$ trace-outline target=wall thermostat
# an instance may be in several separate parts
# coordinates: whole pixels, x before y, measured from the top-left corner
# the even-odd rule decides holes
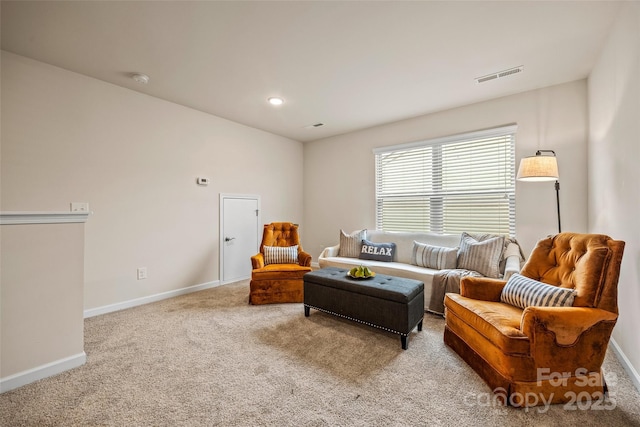
[[[209,185],[211,179],[203,177],[198,177],[197,180],[197,184],[200,185],[205,186]]]

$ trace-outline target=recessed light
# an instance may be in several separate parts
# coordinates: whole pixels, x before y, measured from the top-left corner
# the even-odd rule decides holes
[[[268,102],[274,106],[281,105],[284,103],[284,99],[277,97],[270,97],[269,99],[268,97]]]
[[[147,84],[148,83],[150,79],[148,75],[140,73],[135,73],[131,75],[132,79],[139,83],[143,84]]]

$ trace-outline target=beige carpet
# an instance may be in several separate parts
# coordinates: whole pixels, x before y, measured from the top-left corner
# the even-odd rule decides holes
[[[443,319],[426,314],[423,332],[411,333],[408,350],[402,351],[398,336],[312,310],[310,318],[304,317],[302,304],[248,306],[248,282],[241,282],[89,319],[85,323],[87,365],[0,395],[0,426],[143,426],[272,426],[499,426],[602,426],[640,425],[640,397],[613,354],[608,354],[605,365],[609,377],[618,379],[610,383],[612,398],[603,403],[603,408],[569,410],[555,404],[545,412],[507,408],[492,403],[490,390],[476,374],[442,342]]]

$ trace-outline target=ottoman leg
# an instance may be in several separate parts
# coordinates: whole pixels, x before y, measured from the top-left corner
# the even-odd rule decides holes
[[[304,308],[305,317],[309,317],[310,313],[310,307],[309,307],[305,305]]]
[[[422,331],[423,324],[423,320],[421,320],[418,324],[417,329],[418,331]]]
[[[401,339],[402,347],[403,350],[407,350],[408,346],[408,336],[404,335],[401,335]]]

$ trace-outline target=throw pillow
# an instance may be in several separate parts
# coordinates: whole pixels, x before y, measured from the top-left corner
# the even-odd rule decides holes
[[[518,274],[514,272],[503,289],[500,297],[500,301],[523,309],[529,306],[568,307],[573,305],[576,290],[558,287],[540,282]]]
[[[457,264],[457,256],[458,248],[441,247],[413,241],[412,264],[423,267],[441,270],[444,269],[455,269]]]
[[[264,254],[265,265],[272,264],[298,264],[298,244],[293,246],[284,247],[268,246],[263,246]]]
[[[389,262],[393,261],[395,255],[396,245],[395,243],[374,243],[367,240],[363,238],[362,243],[361,251],[359,257],[360,259],[381,261],[385,262]]]
[[[338,256],[343,257],[358,258],[360,253],[363,239],[366,239],[366,229],[360,230],[355,231],[350,234],[346,234],[341,228],[340,233],[340,244]]]
[[[458,251],[457,268],[476,271],[486,277],[493,278],[500,278],[500,263],[504,246],[504,236],[498,236],[479,241],[473,236],[467,233],[463,232],[461,237],[460,246]]]

